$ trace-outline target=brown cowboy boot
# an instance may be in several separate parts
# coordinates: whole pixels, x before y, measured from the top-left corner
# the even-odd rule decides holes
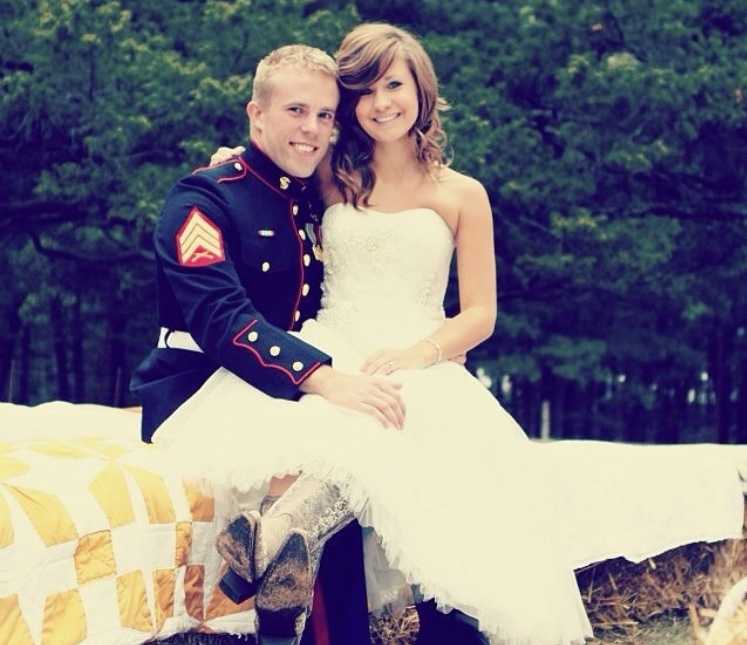
[[[313,599],[313,586],[318,570],[324,545],[329,538],[353,520],[353,514],[337,486],[319,480],[312,476],[302,475],[273,505],[262,518],[262,528],[255,550],[265,551],[272,560],[262,578],[255,600],[255,605],[258,627],[259,643],[267,642],[267,637],[280,637],[300,639]],[[275,546],[279,537],[284,538],[280,547]],[[277,551],[277,557],[270,556]]]
[[[218,536],[216,540],[216,549],[230,567],[220,581],[219,585],[224,594],[235,603],[239,604],[256,593],[259,576],[256,568],[255,551],[256,541],[259,530],[259,512],[251,511],[235,517]]]
[[[255,541],[259,528],[259,518],[254,510],[239,515],[219,534],[216,540],[216,548],[229,566],[228,570],[219,583],[220,587],[224,594],[237,604],[256,594],[258,575],[254,566],[254,557]],[[267,495],[260,501],[259,515],[264,515],[281,496]]]
[[[313,564],[305,534],[297,531],[291,531],[277,556],[268,566],[255,598],[256,634],[258,645],[278,644],[287,645],[297,645],[303,632],[312,600],[314,580]]]
[[[313,586],[320,562],[323,546],[329,538],[352,521],[353,515],[337,486],[319,480],[311,476],[301,475],[278,500],[274,502],[263,517],[255,511],[238,515],[218,537],[216,547],[231,568],[220,582],[220,587],[227,596],[237,603],[256,593],[256,612],[260,634],[289,638],[291,634],[300,637],[313,597]]]

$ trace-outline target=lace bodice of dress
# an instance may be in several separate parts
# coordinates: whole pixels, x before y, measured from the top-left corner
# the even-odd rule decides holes
[[[322,308],[318,316],[320,322],[340,332],[361,349],[406,345],[425,336],[441,324],[444,318],[443,303],[454,246],[452,232],[440,215],[430,208],[416,208],[393,213],[387,213],[366,208],[359,210],[348,204],[336,204],[327,209],[323,219],[324,273]]]

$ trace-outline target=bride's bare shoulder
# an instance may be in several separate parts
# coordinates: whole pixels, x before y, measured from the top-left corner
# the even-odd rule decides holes
[[[487,195],[486,191],[481,182],[470,176],[448,167],[444,167],[439,170],[437,177],[440,188],[449,195],[451,199],[457,202],[459,206],[473,204],[475,200],[481,200],[486,199]]]
[[[471,191],[479,190],[484,188],[480,181],[470,176],[455,170],[450,167],[442,167],[439,171],[437,177],[440,183],[447,185],[452,189]]]

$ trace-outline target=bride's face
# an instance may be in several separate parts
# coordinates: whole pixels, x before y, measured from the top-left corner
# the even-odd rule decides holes
[[[382,76],[361,94],[354,112],[360,126],[375,142],[383,143],[396,141],[402,138],[408,137],[417,119],[419,107],[416,82],[405,60],[398,56]]]

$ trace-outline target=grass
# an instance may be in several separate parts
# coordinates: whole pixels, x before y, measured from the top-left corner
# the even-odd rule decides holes
[[[685,618],[662,618],[653,620],[649,623],[641,626],[637,632],[631,635],[622,635],[608,634],[600,638],[589,641],[587,645],[692,645],[694,641],[690,622]]]

